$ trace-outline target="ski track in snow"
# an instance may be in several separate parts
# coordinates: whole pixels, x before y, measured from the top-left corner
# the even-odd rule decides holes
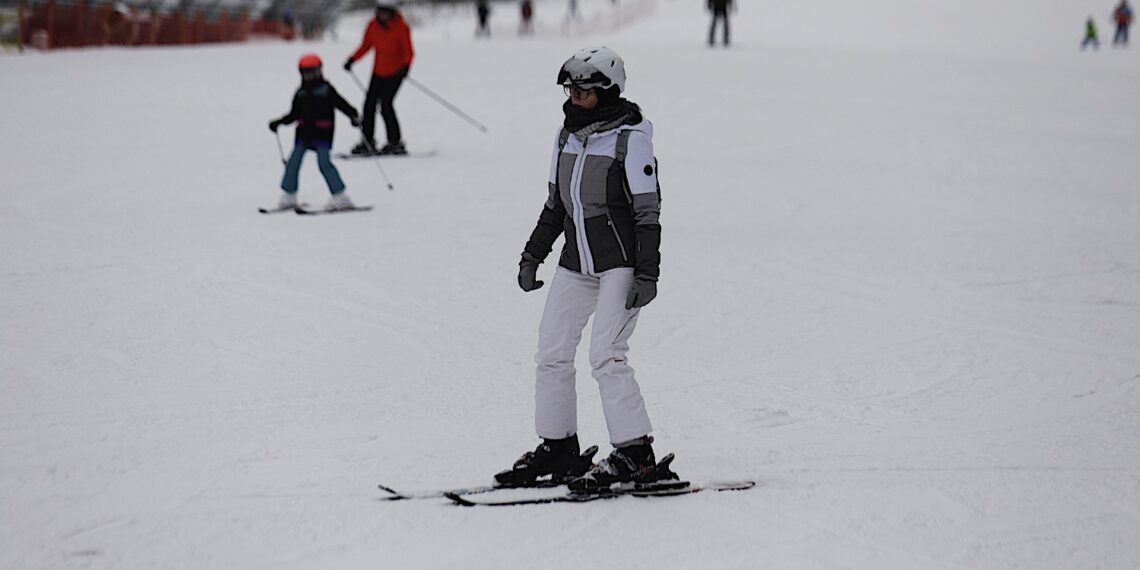
[[[364,19],[350,16],[327,42],[89,50],[0,56],[0,73],[11,81],[0,117],[10,135],[0,156],[6,201],[0,225],[0,568],[618,568],[1131,569],[1140,567],[1140,219],[1139,115],[1129,112],[1140,90],[1135,50],[1076,51],[1083,18],[1095,14],[1106,34],[1108,3],[869,0],[742,4],[733,18],[734,47],[708,49],[703,4],[656,0],[582,1],[583,23],[566,23],[564,2],[540,1],[535,38],[516,38],[517,5],[495,4],[492,41],[475,41],[471,6],[417,12],[415,77],[491,128],[484,136],[408,85],[396,102],[410,147],[440,149],[432,159],[383,162],[397,190],[389,193],[368,161],[337,162],[354,200],[377,208],[355,216],[259,216],[254,208],[274,203],[282,166],[265,122],[287,111],[299,54],[316,51],[338,91],[359,106],[359,90],[336,64],[355,47]],[[745,492],[496,509],[460,509],[442,500],[384,501],[377,482],[407,491],[483,484],[536,442],[532,429],[533,354],[545,290],[523,295],[515,284],[517,257],[545,198],[550,145],[560,118],[555,69],[570,53],[590,43],[612,46],[627,59],[630,96],[654,122],[663,189],[663,270],[659,298],[644,311],[630,351],[654,422],[658,453],[676,452],[678,473],[695,481],[755,478],[759,487]],[[609,450],[585,351],[578,356],[580,436]],[[301,199],[320,206],[328,193],[311,157],[301,172]],[[334,146],[346,151],[355,135],[341,119]]]

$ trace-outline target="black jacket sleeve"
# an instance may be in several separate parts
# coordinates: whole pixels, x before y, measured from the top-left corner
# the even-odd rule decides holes
[[[357,117],[358,113],[354,107],[346,100],[330,85],[330,89],[332,94],[334,106],[347,116],[351,118]]]
[[[553,200],[553,208],[549,203],[543,207],[536,226],[526,244],[523,252],[524,260],[528,255],[531,259],[541,263],[549,254],[553,248],[554,243],[564,230],[564,220],[566,216],[566,211],[560,200]]]
[[[279,123],[288,125],[293,123],[299,118],[299,104],[298,97],[296,94],[292,100],[290,112],[278,119]]]
[[[657,281],[660,274],[660,248],[661,228],[660,224],[640,224],[635,226],[635,233],[637,245],[635,275],[639,278],[645,278]]]

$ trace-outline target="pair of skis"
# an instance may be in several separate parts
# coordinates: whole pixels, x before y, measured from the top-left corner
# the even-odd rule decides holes
[[[568,491],[556,494],[545,494],[527,497],[502,499],[479,499],[472,496],[514,489],[551,489],[565,485],[566,481],[540,480],[518,485],[490,485],[461,488],[404,493],[382,484],[377,487],[390,494],[384,500],[404,500],[438,498],[446,498],[454,504],[467,507],[478,506],[514,506],[559,503],[582,503],[628,496],[645,498],[678,496],[707,491],[733,491],[750,489],[756,485],[756,481],[716,482],[699,485],[675,479],[668,479],[646,483],[629,483],[583,492]],[[675,457],[669,453],[658,464],[657,470],[667,473],[669,465]]]
[[[351,208],[327,209],[310,209],[307,204],[297,204],[299,205],[285,207],[263,208],[258,209],[259,213],[264,214],[273,214],[278,213],[293,212],[299,215],[323,215],[354,212],[366,212],[373,209],[373,205],[361,206],[355,206]]]

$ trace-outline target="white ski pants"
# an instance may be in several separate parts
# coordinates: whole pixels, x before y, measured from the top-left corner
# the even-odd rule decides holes
[[[612,444],[622,443],[650,434],[652,429],[634,372],[627,361],[628,341],[636,326],[639,309],[626,310],[625,303],[634,279],[632,268],[611,269],[596,276],[586,276],[558,266],[551,284],[540,326],[536,362],[535,421],[537,434],[543,438],[563,438],[577,433],[577,409],[575,355],[587,322],[593,314],[589,357],[593,376],[599,385],[602,406]]]

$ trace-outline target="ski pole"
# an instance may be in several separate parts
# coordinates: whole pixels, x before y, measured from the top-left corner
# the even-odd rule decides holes
[[[489,129],[435,93],[419,82],[407,75],[405,79],[413,86],[417,88],[435,100],[446,108],[465,120],[477,128],[483,133],[487,133]]]
[[[362,136],[362,140],[366,145],[370,153],[373,155],[374,161],[389,190],[394,192],[394,186],[390,181],[380,162],[380,157],[373,144],[366,136]]]
[[[363,84],[357,76],[352,70],[348,70],[348,72],[358,86],[361,91],[367,96],[367,90]]]
[[[389,190],[394,191],[394,188],[380,163],[379,155],[371,141],[366,136],[362,136],[362,140],[375,159],[375,162]],[[367,94],[367,90],[354,72],[350,70],[347,70],[350,75],[363,93]]]
[[[285,158],[279,134],[275,129],[274,131],[275,139],[276,139],[280,157],[283,164],[286,164],[287,162]]]
[[[404,77],[409,83],[437,101],[442,105],[470,123],[482,132],[487,133],[489,129],[436,94],[419,82],[408,76]],[[367,90],[354,72],[349,71],[361,91],[367,94]]]

